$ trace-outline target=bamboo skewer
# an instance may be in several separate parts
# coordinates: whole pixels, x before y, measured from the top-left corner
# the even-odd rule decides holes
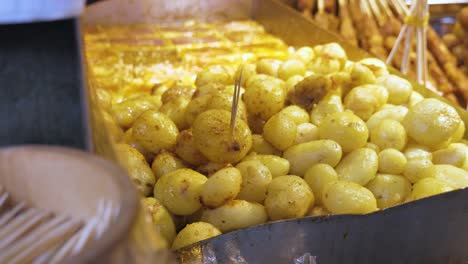
[[[355,30],[353,26],[352,20],[349,13],[348,5],[348,1],[346,0],[339,0],[339,16],[341,19],[340,28],[340,32],[341,36],[342,36],[354,45],[358,47],[358,41],[357,39]]]

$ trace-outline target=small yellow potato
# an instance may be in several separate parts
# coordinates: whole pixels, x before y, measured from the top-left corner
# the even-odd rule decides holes
[[[116,144],[115,147],[116,153],[120,164],[125,168],[135,184],[137,189],[141,195],[146,196],[150,194],[153,187],[156,181],[155,177],[151,169],[146,161],[144,156],[140,152],[134,148],[126,144]]]
[[[373,84],[376,82],[376,78],[372,71],[367,67],[364,65],[360,63],[356,63],[352,65],[350,69],[351,87],[355,87],[367,84]]]
[[[328,93],[323,99],[319,101],[317,105],[313,107],[313,108],[310,115],[310,119],[312,123],[318,126],[320,125],[323,119],[324,119],[328,116],[335,113],[344,111],[344,107],[342,103],[341,97],[339,94],[333,93]]]
[[[188,126],[186,122],[185,110],[190,102],[190,98],[178,97],[162,105],[159,111],[167,116],[175,123],[179,130],[180,129],[184,129]]]
[[[268,220],[268,216],[264,206],[263,205],[242,200],[231,200],[219,207],[214,209],[208,209],[203,211],[201,220],[210,223],[223,232],[227,232],[239,229],[257,225],[264,223]]]
[[[403,150],[407,142],[407,137],[406,132],[403,126],[397,121],[389,119],[385,119],[372,130],[370,134],[370,141],[375,144],[381,149],[393,148],[399,150]]]
[[[173,171],[162,176],[156,183],[154,189],[154,197],[160,201],[172,213],[178,215],[188,215],[192,214],[201,208],[200,197],[203,186],[207,180],[205,176],[193,170],[184,168]]]
[[[189,224],[178,233],[172,245],[172,249],[175,250],[188,246],[197,242],[211,238],[222,234],[217,228],[210,224],[205,222],[194,222],[196,223]]]
[[[407,160],[418,159],[425,159],[432,160],[432,154],[429,149],[428,147],[413,143],[409,143],[403,152],[407,159]]]
[[[451,139],[451,142],[458,142],[462,140],[464,136],[465,132],[465,123],[462,121],[454,134]]]
[[[311,123],[304,123],[297,126],[297,128],[296,137],[294,141],[294,145],[295,145],[312,141],[320,139],[319,138],[319,132],[318,127]]]
[[[403,121],[403,124],[409,136],[418,143],[426,146],[433,147],[449,140],[455,133],[462,121],[455,109],[451,106],[436,99],[430,98],[421,101],[410,108]]]
[[[300,75],[295,75],[291,77],[285,82],[285,90],[288,98],[289,96],[289,94],[294,92],[294,88],[296,84],[297,84],[304,79],[304,77]]]
[[[377,202],[371,191],[364,187],[353,182],[343,181],[337,181],[327,185],[323,191],[322,196],[322,202],[327,210],[334,214],[365,214],[373,212],[377,210]]]
[[[226,85],[233,84],[234,82],[233,76],[229,68],[225,66],[217,65],[213,65],[205,68],[199,73],[198,72],[197,77],[195,83],[197,87],[200,87],[206,84],[211,83],[218,83]]]
[[[198,166],[196,170],[198,172],[209,177],[211,176],[218,171],[225,168],[232,167],[231,164],[227,163],[220,163],[212,162],[208,162],[208,163]]]
[[[468,171],[468,145],[463,141],[460,143],[452,143],[446,148],[451,149],[455,149],[466,152],[465,153],[466,159],[464,163],[461,167],[463,169],[467,171]]]
[[[240,77],[241,77],[240,82],[241,80],[241,86],[246,87],[247,80],[251,77],[255,75],[256,75],[256,65],[252,64],[242,64],[244,65],[239,65],[239,66],[236,71],[234,79],[236,80]],[[240,76],[241,68],[242,70],[242,76]]]
[[[305,110],[300,107],[296,105],[292,105],[284,108],[279,112],[285,115],[289,117],[288,118],[292,120],[298,125],[309,122],[309,115]]]
[[[250,151],[259,154],[272,155],[281,156],[281,151],[280,151],[267,142],[262,135],[257,134],[253,134],[252,137],[252,147]]]
[[[306,143],[303,143],[295,145],[288,149],[283,153],[283,158],[287,159],[290,163],[290,174],[302,176],[306,173],[307,169],[314,165],[318,163],[324,163],[329,165],[333,167],[337,165],[340,160],[342,156],[342,150],[339,144],[332,140],[317,140]]]
[[[345,51],[338,43],[332,42],[334,43],[328,43],[322,46],[322,47],[318,55],[325,58],[329,58],[338,59],[344,62],[347,61],[347,56]]]
[[[348,93],[344,99],[344,103],[345,107],[364,120],[367,120],[376,112],[386,103],[388,98],[388,94],[387,90],[383,87],[378,85],[363,85],[354,88]]]
[[[332,114],[328,116],[323,120],[319,126],[319,135],[321,139],[328,139],[336,141],[342,148],[344,152],[351,152],[351,151],[359,148],[364,147],[368,139],[369,133],[368,129],[364,121],[350,111],[346,111],[344,112],[339,112]]]
[[[151,152],[156,153],[163,149],[170,149],[175,145],[177,136],[179,132],[178,128],[170,118],[160,112],[149,110],[140,115],[135,121],[133,127],[133,134],[137,142],[147,150]]]
[[[378,171],[382,173],[389,174],[393,174],[397,175],[403,173],[404,169],[405,169],[407,162],[406,156],[401,152],[395,149],[390,148],[386,149],[385,149],[380,152],[378,157],[379,163]]]
[[[261,59],[257,61],[256,65],[256,69],[257,73],[269,75],[274,77],[278,76],[278,70],[280,66],[282,63],[282,61],[275,59]]]
[[[151,167],[153,172],[156,179],[157,180],[162,176],[172,171],[186,167],[182,160],[181,160],[173,154],[170,152],[164,151],[155,156]]]
[[[301,76],[305,74],[306,68],[304,64],[301,60],[295,59],[289,59],[291,60],[284,61],[279,67],[277,73],[279,78],[280,78],[286,81],[287,80],[291,77],[295,75],[301,75]]]
[[[191,165],[198,166],[207,163],[208,159],[200,152],[196,146],[193,136],[192,129],[187,129],[189,130],[184,130],[179,133],[176,140],[175,153],[185,162]]]
[[[352,85],[351,75],[347,72],[343,71],[339,71],[341,72],[332,73],[326,76],[332,81],[332,85],[333,89],[332,92],[342,95],[346,95],[353,86]]]
[[[360,148],[351,152],[342,159],[335,169],[338,175],[338,178],[341,180],[353,182],[364,186],[371,180],[374,178],[378,170],[378,156],[374,150],[365,148]]]
[[[319,75],[325,75],[339,72],[340,71],[342,67],[342,63],[340,60],[336,59],[331,59],[320,57],[313,60],[309,63],[307,65],[307,70]]]
[[[228,167],[220,170],[210,176],[206,182],[203,186],[200,196],[200,200],[203,205],[209,208],[215,208],[220,206],[226,202],[233,199],[237,196],[241,189],[242,179],[241,172],[236,168],[232,167]]]
[[[210,99],[207,103],[204,111],[212,109],[218,109],[225,110],[231,113],[233,101],[233,93],[227,94],[229,93],[214,93],[216,94],[212,94]],[[247,112],[245,104],[240,98],[238,102],[237,113],[237,118],[239,118],[245,121],[247,120]]]
[[[407,103],[410,99],[413,90],[410,82],[402,78],[395,75],[387,75],[380,77],[377,81],[377,83],[384,86],[388,90],[389,94],[388,102],[391,104],[402,105]]]
[[[315,57],[315,53],[313,49],[309,47],[302,47],[295,51],[295,52],[291,57],[301,60],[303,63],[307,63],[311,61]]]
[[[247,80],[245,84],[246,89],[248,89],[256,82],[260,81],[264,81],[268,79],[277,79],[273,77],[265,74],[256,74],[251,76],[247,79]]]
[[[112,106],[112,112],[115,119],[118,125],[123,128],[128,128],[132,126],[134,122],[141,114],[147,110],[152,109],[156,110],[161,106],[155,106],[154,103],[148,100],[144,100],[144,97],[139,97],[131,99],[118,103],[114,103]]]
[[[338,176],[335,170],[330,165],[323,163],[318,163],[309,168],[306,172],[303,179],[307,182],[311,189],[314,194],[316,200],[316,204],[322,204],[322,194],[325,186],[333,182],[338,181]]]
[[[176,236],[176,230],[174,222],[171,215],[167,210],[158,200],[152,197],[147,197],[143,199],[146,206],[152,218],[152,223],[159,231],[169,244],[171,244]]]
[[[447,192],[452,191],[453,189],[448,183],[442,180],[435,178],[423,178],[417,182],[413,185],[413,189],[411,195],[411,200],[415,200],[420,199],[439,194]]]
[[[308,212],[310,208],[314,206],[315,200],[314,195],[306,182],[300,177],[292,175],[288,175],[284,176],[281,176],[274,178],[268,187],[267,196],[265,200],[265,205],[268,215],[271,220],[275,220],[295,218],[302,217]]]
[[[468,187],[468,172],[464,170],[451,165],[443,164],[439,164],[441,165],[435,165],[435,178],[442,180],[448,183],[452,188],[456,189],[460,189]]]
[[[377,153],[381,152],[380,151],[380,147],[373,143],[369,142],[368,141],[364,147],[367,148],[374,150]]]
[[[415,183],[424,178],[431,178],[435,177],[436,171],[435,167],[431,160],[425,159],[408,159],[408,161],[403,172],[403,174],[411,183]]]
[[[272,180],[272,175],[269,169],[258,160],[249,160],[238,163],[236,166],[242,176],[242,182],[241,189],[237,196],[238,199],[254,202],[262,203],[265,199],[266,195],[267,187]]]
[[[387,174],[376,174],[378,175],[365,186],[373,193],[377,200],[377,204],[380,209],[384,209],[390,207],[403,203],[406,199],[411,193],[411,184],[405,177],[397,175]]]
[[[328,210],[323,207],[319,206],[314,206],[307,214],[307,216],[326,216],[331,214]]]
[[[161,99],[162,103],[165,104],[169,103],[169,102],[178,98],[184,98],[189,100],[192,96],[194,93],[196,89],[191,85],[186,85],[182,83],[177,82],[173,85],[162,94]]]
[[[391,107],[383,109],[382,109],[375,113],[368,119],[366,123],[368,127],[369,130],[371,131],[379,124],[385,119],[389,119],[397,121],[401,123],[406,115],[409,109],[404,106],[393,106],[395,107]]]
[[[206,94],[202,95],[192,99],[187,106],[185,112],[185,121],[188,126],[191,126],[198,115],[207,110],[207,105],[210,100],[213,96],[210,94]]]
[[[377,78],[385,75],[388,75],[388,71],[387,66],[384,62],[378,59],[374,58],[366,58],[361,60],[360,59],[359,63],[365,66],[371,70]]]
[[[241,119],[236,119],[233,133],[231,135],[230,123],[231,115],[228,111],[217,109],[205,111],[197,117],[194,122],[192,128],[194,140],[195,143],[200,152],[211,161],[221,163],[234,163],[242,159],[250,150],[252,143],[252,139],[250,130],[247,124]]]
[[[297,124],[286,115],[279,113],[270,118],[265,124],[263,130],[263,137],[271,144],[276,148],[282,151],[293,145],[296,137],[297,129]]]
[[[288,99],[291,103],[299,106],[307,111],[310,111],[314,105],[324,98],[329,92],[332,88],[332,82],[329,77],[321,75],[317,75],[313,74],[313,75],[307,77],[295,85],[293,90],[288,91]]]
[[[246,91],[243,97],[246,106],[249,114],[253,115],[257,115],[266,120],[283,109],[286,99],[286,92],[284,88],[284,84],[280,82],[276,79],[271,78],[261,81],[257,81],[252,84]]]
[[[415,91],[414,90],[411,94],[408,104],[409,107],[413,106],[423,100],[424,98],[421,94]]]
[[[268,155],[252,154],[254,155],[249,155],[244,158],[243,161],[253,160],[257,160],[259,161],[269,169],[273,178],[280,176],[287,175],[289,171],[290,167],[290,164],[288,160],[274,155]]]
[[[448,149],[443,149],[433,152],[433,158],[432,160],[434,164],[445,164],[452,165],[456,167],[461,167],[465,164],[466,160],[466,151],[456,148],[446,148]]]

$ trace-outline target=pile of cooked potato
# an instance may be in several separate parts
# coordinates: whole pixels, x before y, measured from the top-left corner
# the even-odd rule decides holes
[[[418,199],[468,186],[468,147],[463,140],[465,125],[454,107],[437,99],[427,99],[414,90],[410,82],[388,72],[386,65],[379,60],[370,58],[355,62],[349,61],[345,52],[336,42],[311,48],[305,47],[292,51],[288,60],[262,59],[255,64],[247,64],[234,68],[222,65],[210,66],[199,73],[194,83],[179,82],[170,87],[156,86],[151,95],[134,97],[109,106],[118,125],[125,130],[122,142],[117,145],[118,154],[145,200],[161,233],[175,249],[227,232],[276,220],[331,214],[366,214]],[[234,90],[234,80],[241,76],[241,96],[238,103],[234,128],[230,127]]]

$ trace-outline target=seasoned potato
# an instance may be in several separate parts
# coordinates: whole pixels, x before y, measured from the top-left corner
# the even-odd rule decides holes
[[[364,187],[353,182],[343,181],[337,181],[327,185],[323,191],[322,196],[322,202],[327,210],[334,214],[365,214],[373,212],[377,210],[377,202],[371,191]]]
[[[371,180],[375,177],[378,169],[378,156],[374,150],[365,148],[360,148],[353,151],[343,158],[340,162],[335,168],[339,179],[341,180],[353,182],[364,186]]]
[[[242,176],[242,182],[241,189],[236,198],[240,199],[253,202],[257,202],[262,203],[264,200],[266,195],[267,187],[272,180],[272,175],[268,168],[259,161],[257,160],[250,160],[239,163],[236,167]]]
[[[234,130],[232,135],[230,128],[230,121],[231,115],[228,111],[216,109],[204,112],[196,118],[192,126],[194,141],[197,147],[210,161],[217,162],[233,163],[239,161],[247,154],[251,147],[252,143],[252,139],[250,130],[247,124],[242,119],[236,119]]]
[[[248,78],[245,84],[246,89],[250,89],[250,88],[255,82],[268,80],[269,79],[273,79],[279,81],[279,79],[277,79],[271,76],[264,74],[257,74]]]
[[[195,91],[195,87],[194,87],[190,85],[184,85],[183,83],[177,82],[168,89],[161,95],[161,100],[163,104],[166,104],[173,100],[174,100],[178,98],[183,98],[189,100],[190,100]]]
[[[281,151],[280,151],[267,142],[262,135],[254,134],[252,136],[252,145],[251,152],[254,152],[258,154],[272,155],[281,156]]]
[[[403,203],[406,199],[411,193],[411,183],[404,177],[396,175],[386,174],[376,174],[378,175],[365,186],[373,193],[377,200],[377,204],[380,209],[384,209],[390,207]]]
[[[199,87],[209,83],[218,83],[227,85],[235,83],[234,82],[233,75],[228,67],[219,65],[213,65],[207,67],[197,74],[197,77],[195,83],[197,87]]]
[[[123,128],[128,128],[132,126],[134,122],[141,114],[147,110],[152,109],[157,110],[162,105],[156,105],[152,102],[148,100],[145,100],[145,97],[139,97],[131,99],[118,103],[114,103],[112,106],[112,112],[117,123],[117,124]]]
[[[249,114],[253,115],[257,115],[263,119],[266,120],[272,116],[280,111],[284,106],[286,99],[286,93],[284,89],[284,84],[276,79],[271,78],[261,81],[257,81],[251,84],[246,91],[243,97],[245,103]]]
[[[439,194],[446,192],[452,191],[453,189],[448,183],[442,180],[435,178],[423,178],[417,182],[413,185],[413,189],[411,195],[411,200],[415,200]]]
[[[208,163],[201,165],[196,168],[196,171],[200,173],[209,177],[218,171],[225,168],[231,167],[231,164],[227,163],[220,163],[212,162],[208,162]]]
[[[313,108],[311,112],[310,118],[312,123],[316,125],[320,125],[323,119],[324,119],[328,116],[337,112],[342,112],[345,110],[344,109],[340,95],[335,93],[329,93],[315,106]]]
[[[278,70],[280,66],[282,63],[282,61],[275,59],[259,59],[256,65],[256,69],[257,73],[262,74],[264,74],[276,77],[277,75],[278,77]]]
[[[404,154],[397,150],[395,149],[390,148],[383,150],[380,152],[378,157],[379,163],[378,171],[382,173],[391,174],[395,174],[397,175],[403,173],[404,170],[406,166],[407,160]]]
[[[381,149],[393,148],[399,150],[403,150],[407,142],[407,137],[406,132],[403,126],[397,121],[389,119],[385,119],[373,129],[371,130],[370,137],[370,141],[375,144]]]
[[[435,178],[442,180],[448,183],[451,187],[455,189],[459,189],[468,187],[468,172],[464,170],[451,165],[443,164],[439,164],[441,165],[435,165]]]
[[[290,93],[294,93],[294,89],[295,85],[304,79],[304,77],[300,75],[295,75],[291,77],[285,82],[285,89],[288,99],[290,95]]]
[[[374,150],[377,153],[381,152],[380,151],[379,145],[378,147],[376,144],[369,142],[368,141],[364,147],[367,148]]]
[[[201,219],[206,222],[211,223],[223,232],[227,232],[260,224],[265,223],[268,219],[267,213],[263,205],[242,200],[231,200],[216,209],[204,210]]]
[[[171,119],[165,115],[159,112],[151,110],[148,110],[139,116],[135,121],[133,127],[133,133],[137,142],[147,150],[151,152],[156,153],[163,149],[170,149],[175,145],[177,136],[179,132],[177,127]]]
[[[172,213],[178,215],[188,215],[192,214],[201,208],[200,197],[203,186],[207,180],[205,176],[197,172],[190,169],[178,169],[162,176],[155,185],[154,190],[154,196]]]
[[[288,149],[283,153],[283,157],[289,161],[291,166],[290,171],[291,174],[296,175],[303,176],[307,170],[309,168],[313,165],[319,163],[324,163],[328,164],[333,167],[337,165],[340,160],[342,156],[342,150],[339,144],[332,140],[317,140],[306,143],[299,144],[295,145]]]
[[[185,121],[187,125],[191,126],[198,115],[207,110],[207,105],[210,100],[213,96],[210,94],[206,94],[199,96],[191,100],[187,106],[185,112]]]
[[[282,151],[293,145],[294,141],[296,137],[297,129],[297,124],[286,115],[279,113],[270,118],[265,124],[263,130],[263,137],[271,144],[276,148]]]
[[[146,161],[144,156],[134,148],[126,144],[116,144],[115,148],[117,156],[121,165],[126,169],[136,186],[136,187],[141,195],[146,196],[150,194],[153,187],[156,181],[153,173],[151,169]]]
[[[343,65],[347,60],[347,56],[345,50],[337,43],[332,42],[334,43],[328,43],[322,46],[319,53],[318,52],[318,56],[328,59],[336,59],[340,61]]]
[[[408,106],[413,106],[423,100],[424,98],[421,94],[415,91],[414,90],[411,94],[409,101]]]
[[[432,160],[432,154],[427,147],[418,144],[410,143],[409,143],[403,152],[408,160],[415,159],[425,159]]]
[[[297,144],[304,143],[316,140],[320,139],[319,138],[319,134],[318,127],[311,123],[304,123],[297,126],[297,130],[295,139],[293,144],[295,145]]]
[[[208,159],[200,152],[196,146],[193,136],[192,130],[190,129],[188,130],[184,130],[179,133],[177,137],[175,148],[175,153],[184,161],[189,164],[196,166],[207,163]]]
[[[203,186],[200,197],[200,200],[203,205],[209,208],[215,208],[220,206],[226,202],[235,198],[240,191],[242,182],[242,178],[241,174],[239,170],[233,167],[229,167],[220,170],[213,174],[207,181]]]
[[[152,163],[152,170],[157,181],[160,177],[170,172],[181,168],[185,168],[186,167],[182,160],[181,160],[173,154],[169,152],[165,151],[162,151],[164,152],[157,154]]]
[[[323,190],[324,190],[325,186],[333,182],[338,181],[338,176],[335,170],[330,165],[323,163],[318,163],[309,168],[306,172],[303,179],[307,182],[314,194],[317,204],[321,204]]]
[[[352,110],[355,115],[359,116],[362,120],[367,120],[382,106],[387,102],[388,97],[388,93],[386,89],[381,86],[377,85],[363,85],[354,88],[347,94],[344,100],[344,104],[346,108]]]
[[[448,147],[450,148],[438,150],[434,152],[433,153],[433,163],[436,164],[445,164],[452,165],[457,167],[461,167],[465,164],[466,160],[466,151],[463,150],[458,148],[452,148]]]
[[[268,187],[267,196],[265,200],[265,205],[268,215],[271,220],[277,220],[301,217],[305,215],[314,204],[315,200],[314,195],[306,182],[301,177],[290,175],[285,176],[281,176],[274,178]]]
[[[308,47],[302,47],[295,51],[295,53],[290,57],[295,58],[301,60],[303,63],[307,63],[311,61],[315,56],[314,50],[312,48]]]
[[[212,109],[220,109],[225,110],[231,112],[232,108],[233,100],[233,92],[231,93],[218,93],[212,94],[210,99],[207,103],[204,111]],[[247,120],[247,112],[246,107],[244,103],[241,99],[239,99],[237,109],[237,118],[239,118],[245,121]]]
[[[221,232],[217,228],[210,224],[205,222],[194,222],[196,223],[189,224],[178,233],[172,245],[172,250],[176,250],[195,243],[206,239],[221,235]]]
[[[428,159],[408,159],[408,161],[403,172],[403,174],[410,182],[415,183],[424,178],[436,177],[435,176],[436,171],[434,164]]]
[[[453,107],[437,99],[429,98],[430,99],[425,99],[411,107],[408,112],[403,121],[403,124],[409,136],[418,143],[431,147],[433,147],[449,140],[454,135],[460,124],[462,122],[459,115]]]
[[[319,126],[319,134],[321,139],[328,139],[333,140],[340,144],[344,152],[350,152],[355,149],[359,148],[364,147],[367,141],[369,134],[366,124],[360,118],[349,111],[339,112],[332,114],[328,116],[323,120]]]
[[[235,80],[241,77],[240,82],[241,80],[241,86],[246,87],[246,83],[249,78],[255,75],[256,75],[256,65],[252,64],[243,64],[238,67],[235,74],[234,79]],[[242,76],[240,76],[240,71],[242,67]]]
[[[148,210],[151,215],[153,225],[157,227],[162,236],[166,239],[169,244],[171,244],[176,236],[176,230],[174,222],[171,215],[163,205],[156,199],[152,197],[144,198],[144,202]]]
[[[301,60],[295,59],[289,59],[291,60],[284,61],[279,67],[277,73],[279,78],[280,78],[286,81],[287,80],[291,77],[295,75],[301,75],[301,76],[305,74],[306,68],[304,64]]]
[[[366,58],[361,60],[360,59],[359,63],[365,66],[371,70],[377,78],[385,75],[388,75],[388,71],[387,66],[384,62],[378,59],[374,58]]]
[[[249,155],[244,158],[243,161],[252,160],[257,160],[259,161],[268,168],[271,173],[273,178],[276,177],[286,175],[288,174],[290,168],[290,164],[288,160],[274,155],[268,155],[252,154],[254,155]]]
[[[404,106],[394,106],[388,108],[382,109],[375,113],[368,119],[366,123],[368,127],[369,130],[371,131],[379,124],[385,119],[389,119],[397,121],[401,123],[406,115],[409,109]]]
[[[376,78],[372,71],[367,67],[364,65],[360,63],[354,63],[349,70],[350,71],[351,85],[352,87],[356,87],[362,85],[369,84],[373,84],[376,82]]]
[[[288,99],[291,103],[299,106],[309,112],[312,109],[313,105],[317,103],[328,94],[332,86],[331,80],[328,77],[320,75],[312,75],[305,78],[301,81],[296,84],[293,90],[288,92]]]
[[[412,90],[412,86],[410,82],[402,78],[395,75],[387,75],[380,77],[377,81],[377,83],[382,85],[388,90],[389,94],[388,102],[392,104],[402,105],[408,103],[411,96]]]
[[[462,140],[464,136],[465,132],[465,123],[462,121],[454,134],[451,139],[451,142],[457,142]]]
[[[289,117],[288,118],[292,120],[298,125],[309,122],[309,114],[303,109],[298,106],[294,105],[292,105],[284,108],[279,112],[285,115]]]
[[[191,99],[182,97],[178,97],[162,105],[159,111],[167,116],[175,123],[178,128],[179,129],[183,129],[187,127],[187,124],[185,118],[185,111]]]

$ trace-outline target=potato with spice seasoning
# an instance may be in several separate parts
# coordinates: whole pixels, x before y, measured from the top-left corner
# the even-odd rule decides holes
[[[209,110],[199,115],[195,120],[192,127],[194,141],[199,151],[211,161],[216,162],[234,163],[241,160],[249,151],[252,145],[252,137],[251,132],[247,124],[241,119],[236,119],[234,129],[232,135],[231,132],[230,125],[231,113],[224,110],[215,109],[213,110]]]
[[[184,130],[180,132],[176,139],[175,152],[183,161],[193,166],[197,166],[208,163],[208,159],[200,152],[196,146],[193,136],[192,129],[187,129],[189,130]]]
[[[258,203],[250,202],[242,200],[231,200],[219,207],[214,209],[205,209],[202,214],[201,219],[202,221],[210,223],[223,232],[227,232],[260,224],[264,223],[268,220],[268,216],[264,206]]]
[[[209,66],[204,69],[199,73],[197,75],[195,83],[197,87],[199,87],[209,83],[218,83],[226,85],[233,84],[234,82],[233,75],[229,68],[225,66],[219,65],[211,65],[213,66]]]
[[[162,176],[172,171],[182,168],[186,168],[186,166],[183,162],[182,160],[181,160],[171,152],[164,151],[155,156],[151,166],[153,172],[156,179],[156,180],[160,178]]]
[[[263,130],[263,137],[271,144],[276,148],[282,151],[293,145],[296,137],[297,129],[297,124],[286,115],[282,113],[278,113],[270,118],[265,124]]]
[[[373,193],[377,200],[377,204],[380,209],[384,209],[390,207],[403,203],[406,199],[411,193],[411,184],[405,177],[397,175],[385,174],[376,174],[378,175],[365,186]]]
[[[289,171],[290,167],[290,165],[289,161],[285,159],[278,156],[272,155],[265,155],[252,153],[245,157],[242,161],[254,160],[258,160],[259,161],[269,169],[273,178],[278,176],[287,175]]]
[[[378,168],[378,155],[374,150],[366,148],[360,148],[351,152],[341,160],[339,164],[335,168],[336,171],[340,180],[348,181],[356,183],[364,186],[371,180],[375,178]]]
[[[178,169],[162,176],[156,183],[154,189],[154,197],[160,201],[172,213],[178,215],[188,215],[192,214],[201,208],[200,196],[203,186],[207,180],[205,176],[197,172],[190,169],[182,168],[184,169]]]
[[[322,194],[322,202],[327,210],[334,214],[365,214],[373,212],[377,210],[377,202],[372,192],[366,188],[353,182],[343,181],[336,181],[326,186]]]
[[[420,199],[439,194],[447,192],[454,190],[454,188],[448,183],[442,180],[435,178],[423,178],[414,184],[413,187],[411,195],[411,200],[415,200]]]
[[[246,90],[243,96],[243,100],[247,108],[249,114],[259,116],[261,119],[266,120],[283,109],[286,99],[286,93],[284,87],[284,83],[277,79],[273,78],[269,78],[262,81],[257,81],[251,84]]]
[[[147,197],[143,199],[146,207],[151,215],[153,225],[157,227],[159,231],[169,244],[171,244],[176,236],[176,228],[173,220],[171,215],[163,205],[156,199],[152,197]]]
[[[253,134],[252,137],[252,147],[250,151],[259,154],[281,156],[281,152],[265,140],[263,136],[258,134]]]
[[[217,228],[210,224],[205,222],[197,222],[190,224],[183,228],[177,235],[172,245],[172,250],[176,250],[195,243],[206,239],[221,235],[221,232]]]
[[[243,161],[236,165],[236,167],[239,171],[242,176],[242,180],[241,189],[237,196],[238,199],[254,202],[262,203],[264,200],[266,195],[266,191],[268,186],[272,180],[272,175],[269,169],[258,160],[250,160],[246,161]]]
[[[333,167],[328,164],[322,163],[318,163],[309,168],[304,175],[304,179],[308,184],[313,192],[316,199],[316,204],[321,204],[323,190],[328,184],[333,182],[338,181],[338,176],[336,172]]]
[[[241,172],[236,168],[232,167],[228,167],[218,171],[209,177],[207,181],[203,186],[200,196],[200,200],[203,205],[209,208],[215,208],[220,206],[226,202],[233,199],[237,196],[241,189],[242,179]]]

